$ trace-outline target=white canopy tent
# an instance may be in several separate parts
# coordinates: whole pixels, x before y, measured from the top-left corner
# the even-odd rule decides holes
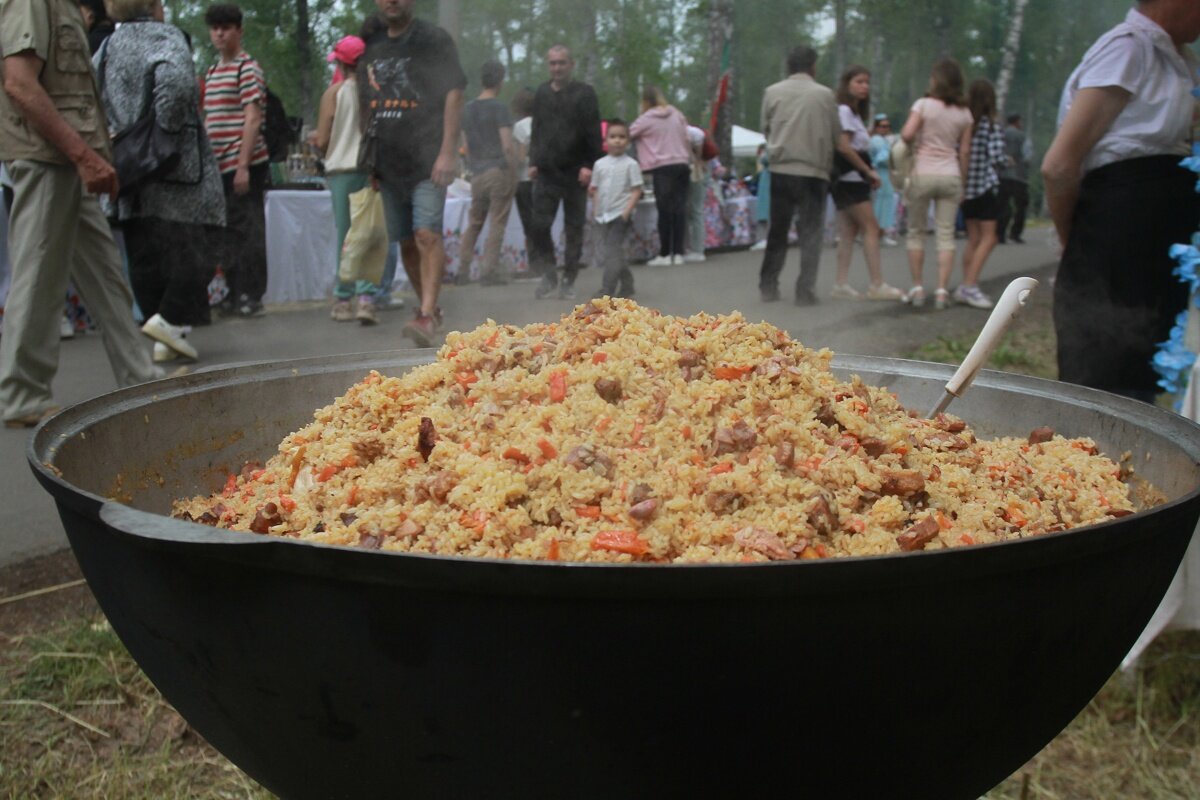
[[[735,124],[732,128],[732,149],[734,157],[748,157],[753,158],[757,153],[757,148],[767,140],[762,134]]]

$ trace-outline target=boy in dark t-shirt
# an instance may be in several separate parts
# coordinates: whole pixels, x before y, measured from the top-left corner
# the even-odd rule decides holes
[[[490,220],[489,234],[485,244],[480,274],[481,283],[488,285],[502,285],[508,281],[498,264],[506,225],[515,192],[516,178],[514,170],[515,150],[511,133],[512,121],[508,107],[497,99],[505,74],[505,66],[494,60],[485,63],[481,69],[482,90],[478,98],[467,104],[463,116],[463,130],[466,137],[468,166],[472,174],[472,199],[469,224],[463,235],[458,280],[461,284],[467,281],[475,244],[485,221]]]
[[[413,16],[414,0],[375,0],[387,27],[371,37],[359,62],[359,94],[365,127],[359,165],[370,173],[382,191],[389,238],[400,243],[404,268],[421,302],[416,317],[406,325],[404,333],[419,346],[431,346],[441,317],[437,302],[446,260],[442,239],[442,218],[446,188],[456,176],[459,124],[466,81],[453,40],[443,29]]]

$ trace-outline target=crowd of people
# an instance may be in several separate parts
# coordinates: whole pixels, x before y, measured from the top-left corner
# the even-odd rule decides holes
[[[0,353],[0,408],[9,427],[33,426],[54,408],[49,385],[57,368],[59,307],[70,279],[99,325],[119,386],[162,377],[158,362],[199,357],[186,338],[191,326],[208,322],[211,271],[218,263],[229,290],[218,311],[250,318],[260,313],[266,285],[264,194],[271,182],[264,122],[269,96],[260,65],[242,48],[242,12],[231,4],[212,5],[204,15],[218,59],[197,82],[188,36],[164,21],[162,0],[6,0],[0,6],[0,50],[4,65],[0,109],[0,157],[11,185],[10,252],[13,270]],[[644,193],[654,193],[660,249],[651,266],[704,260],[704,185],[713,143],[653,86],[644,87],[636,120],[602,119],[595,89],[574,77],[575,59],[564,44],[547,51],[548,81],[501,103],[506,68],[496,60],[482,65],[479,96],[466,103],[467,78],[451,35],[414,14],[415,0],[376,0],[379,12],[334,47],[335,79],[323,95],[312,143],[323,155],[342,263],[360,206],[377,201],[387,242],[373,267],[337,263],[331,318],[373,324],[398,261],[418,301],[404,334],[419,346],[431,346],[443,323],[439,299],[446,263],[442,218],[447,188],[459,175],[460,152],[471,177],[472,203],[458,275],[465,280],[485,221],[491,223],[477,274],[486,286],[509,282],[499,257],[503,231],[514,202],[524,228],[537,297],[576,298],[586,224],[593,225],[599,293],[630,297],[635,291],[626,248],[633,213]],[[758,209],[767,226],[759,278],[762,301],[776,302],[790,236],[798,237],[800,270],[793,293],[797,306],[814,305],[827,197],[836,209],[838,247],[833,297],[925,303],[925,236],[934,232],[937,270],[932,304],[992,307],[978,280],[996,243],[1023,240],[1031,149],[1017,114],[999,124],[995,90],[986,79],[967,84],[958,61],[942,57],[932,65],[927,93],[915,101],[897,137],[886,114],[870,114],[871,70],[859,65],[844,70],[834,91],[816,82],[817,51],[800,45],[787,53],[787,78],[766,88],[762,102],[763,164]],[[1197,224],[1197,197],[1178,161],[1190,142],[1192,74],[1185,45],[1200,36],[1200,12],[1190,0],[1143,0],[1089,52],[1064,91],[1059,131],[1043,166],[1050,212],[1066,248],[1055,299],[1061,373],[1064,378],[1145,398],[1150,350],[1187,299],[1168,266],[1131,249],[1132,230],[1162,246],[1189,239]],[[882,281],[880,246],[894,243],[903,224],[912,282],[905,290]],[[144,169],[121,158],[122,137],[146,123],[163,155]],[[966,235],[961,278],[953,290],[956,220],[961,216]],[[860,241],[869,278],[864,291],[850,283],[855,247]],[[561,266],[550,227],[562,208],[565,244]],[[127,280],[111,224],[123,234],[130,271]],[[1114,314],[1127,326],[1115,339],[1107,320]],[[135,299],[144,319],[140,332],[130,313]],[[148,353],[138,333],[155,342]]]

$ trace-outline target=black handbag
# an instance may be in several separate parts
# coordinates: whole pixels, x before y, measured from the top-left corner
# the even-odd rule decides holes
[[[178,166],[181,156],[175,137],[157,124],[153,101],[153,77],[148,80],[143,106],[145,111],[139,119],[113,137],[113,163],[120,185],[119,194],[125,195],[135,191],[145,182],[168,174]],[[106,90],[105,73],[108,41],[106,39],[100,61],[99,79],[102,90]]]

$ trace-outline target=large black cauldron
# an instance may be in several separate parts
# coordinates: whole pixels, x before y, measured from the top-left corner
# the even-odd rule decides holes
[[[1039,380],[985,372],[955,409],[983,435],[1022,434],[1046,424],[1067,435],[1091,435],[1110,456],[1132,450],[1135,467],[1171,498],[1164,506],[1092,528],[1013,543],[891,557],[757,565],[631,566],[496,562],[365,552],[220,531],[163,517],[173,497],[219,488],[228,470],[273,452],[279,440],[373,367],[393,373],[430,358],[428,353],[318,359],[203,373],[119,392],[70,408],[46,424],[34,438],[30,458],[39,480],[54,495],[74,551],[101,606],[141,667],[193,726],[250,775],[284,797],[573,798],[775,797],[836,798],[974,798],[1018,768],[1063,728],[1104,683],[1146,623],[1176,570],[1200,513],[1200,428],[1167,412],[1106,394]],[[888,359],[841,358],[834,365],[892,389],[909,405],[924,409],[936,401],[950,368]]]

